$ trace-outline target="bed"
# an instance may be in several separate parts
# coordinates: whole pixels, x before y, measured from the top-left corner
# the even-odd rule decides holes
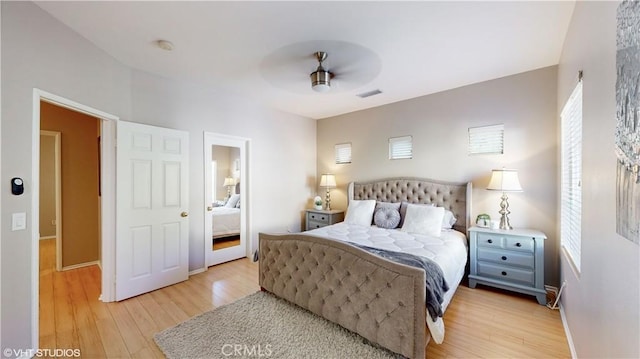
[[[212,214],[213,239],[221,238],[238,235],[240,234],[240,209],[239,205],[240,201],[240,194],[233,194],[223,206],[213,207]]]
[[[440,236],[434,238],[393,229],[342,223],[298,234],[276,235],[260,234],[260,286],[266,290],[359,334],[369,340],[406,357],[424,358],[425,347],[433,335],[443,335],[443,324],[441,318],[432,321],[427,329],[425,324],[430,317],[425,306],[426,299],[425,286],[426,276],[424,270],[391,261],[352,245],[353,243],[370,247],[421,254],[435,261],[441,268],[449,288],[444,295],[442,310],[446,309],[465,272],[467,257],[466,235],[471,211],[470,205],[471,183],[460,184],[413,178],[395,178],[363,183],[350,183],[348,190],[349,205],[361,204],[370,200],[391,203],[432,204],[449,210],[457,219],[451,230],[442,230]]]

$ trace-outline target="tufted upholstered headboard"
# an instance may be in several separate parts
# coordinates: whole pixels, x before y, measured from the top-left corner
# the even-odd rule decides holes
[[[466,234],[470,224],[471,208],[472,183],[456,183],[417,178],[390,178],[367,182],[350,182],[348,189],[348,200],[364,200],[371,199],[384,202],[405,202],[419,204],[434,204],[452,211],[457,219],[454,229]]]

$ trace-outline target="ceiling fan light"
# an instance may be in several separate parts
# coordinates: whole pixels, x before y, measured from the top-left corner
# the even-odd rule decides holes
[[[328,71],[326,71],[320,67],[319,67],[317,71],[313,72],[310,76],[312,84],[312,89],[317,92],[326,92],[330,90],[330,81],[332,74]]]
[[[328,92],[330,89],[330,81],[333,76],[332,73],[324,69],[322,65],[323,61],[327,59],[327,53],[323,51],[319,51],[315,53],[315,55],[319,64],[315,72],[311,73],[310,76],[312,84],[312,89],[317,92]]]

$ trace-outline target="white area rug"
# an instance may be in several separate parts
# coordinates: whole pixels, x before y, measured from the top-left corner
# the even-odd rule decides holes
[[[362,337],[299,307],[265,292],[257,292],[232,303],[202,314],[156,334],[154,339],[167,358],[330,358],[397,358],[401,356],[384,349],[372,345]]]

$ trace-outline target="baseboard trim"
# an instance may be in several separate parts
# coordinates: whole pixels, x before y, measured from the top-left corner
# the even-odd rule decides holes
[[[573,341],[571,334],[566,317],[562,302],[560,302],[559,305],[559,309],[563,326],[568,343],[570,350],[572,359],[576,359],[578,358]]]
[[[200,268],[189,272],[189,276],[191,276],[197,274],[202,273],[206,271],[206,268]]]
[[[54,235],[52,236],[44,236],[39,238],[39,240],[55,239],[57,237]]]
[[[87,262],[73,265],[64,267],[63,266],[62,271],[66,271],[69,270],[76,269],[93,265],[98,265],[100,268],[100,261],[96,260],[96,261]]]

